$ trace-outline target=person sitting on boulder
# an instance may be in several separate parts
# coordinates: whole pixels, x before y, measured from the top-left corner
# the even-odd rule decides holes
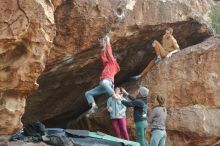
[[[131,79],[137,80],[139,79],[148,73],[155,64],[159,64],[162,59],[163,58],[168,57],[166,58],[170,58],[172,55],[180,50],[177,42],[173,35],[173,29],[169,27],[170,28],[167,28],[164,35],[162,39],[162,46],[158,41],[154,40],[153,44],[152,42],[152,46],[153,46],[157,56],[157,59],[153,59],[144,70],[142,73],[136,76],[131,77]]]
[[[127,107],[133,107],[134,109],[134,118],[136,130],[137,141],[140,143],[140,146],[148,146],[148,143],[146,139],[146,133],[148,125],[147,118],[147,101],[149,90],[148,88],[144,87],[140,87],[138,91],[138,95],[135,97],[127,92],[124,88],[122,88],[122,92],[131,100],[130,102],[128,101],[122,100],[122,104],[123,104]]]
[[[121,89],[118,87],[116,87],[115,90],[115,94],[119,95],[117,96],[123,96],[119,100],[113,97],[109,97],[108,101],[107,102],[107,109],[110,115],[110,117],[112,125],[117,137],[120,138],[121,138],[121,133],[120,128],[123,131],[124,137],[127,140],[129,140],[129,137],[127,129],[126,118],[126,106],[123,105],[121,101],[122,100],[126,100],[121,93]]]
[[[156,99],[158,104],[155,106],[154,106],[152,111],[148,119],[149,123],[152,124],[151,135],[151,137],[150,146],[165,146],[166,140],[166,136],[167,136],[165,128],[167,113],[167,111],[164,105],[165,101],[165,98],[163,96],[157,95]],[[157,102],[155,101],[154,101],[155,103]]]
[[[98,86],[86,92],[85,95],[87,99],[88,103],[91,107],[87,115],[87,117],[96,112],[98,108],[94,100],[94,96],[100,95],[106,93],[110,96],[116,97],[117,96],[114,92],[114,77],[120,70],[120,68],[115,57],[113,56],[110,41],[110,39],[107,35],[103,40],[102,45],[103,47],[101,51],[101,55],[102,63],[104,68],[102,72],[100,77],[100,81]]]

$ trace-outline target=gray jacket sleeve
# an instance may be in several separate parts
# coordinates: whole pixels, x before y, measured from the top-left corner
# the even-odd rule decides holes
[[[150,114],[150,115],[147,119],[150,124],[154,123],[153,122],[153,120],[156,116],[157,118],[157,110],[158,109],[154,108],[153,109]]]

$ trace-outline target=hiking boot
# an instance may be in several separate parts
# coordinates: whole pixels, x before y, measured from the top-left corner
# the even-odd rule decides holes
[[[161,57],[157,57],[156,61],[155,59],[155,64],[158,65],[161,61],[162,60]]]
[[[92,114],[96,113],[98,109],[97,105],[93,106],[92,106],[86,115],[86,117],[90,117]]]
[[[136,75],[138,76],[134,76],[130,77],[130,79],[135,80],[139,80],[141,77],[141,75]]]

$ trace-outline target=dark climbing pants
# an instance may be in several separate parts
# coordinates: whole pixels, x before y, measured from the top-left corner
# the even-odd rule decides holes
[[[139,121],[135,123],[136,129],[136,134],[137,140],[140,144],[140,146],[148,146],[148,143],[146,139],[146,133],[148,125],[148,123],[145,119],[144,121]]]

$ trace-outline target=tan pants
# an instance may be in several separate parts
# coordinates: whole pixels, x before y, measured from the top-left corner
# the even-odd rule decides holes
[[[159,56],[164,57],[166,57],[169,52],[168,52],[163,48],[161,44],[158,44],[154,47],[157,57]],[[150,61],[150,62],[147,66],[141,73],[140,75],[143,76],[147,74],[152,68],[155,64],[155,60],[157,59],[154,59]]]
[[[158,41],[157,44],[154,48],[157,56],[158,58],[158,56],[165,57],[166,57],[169,52],[166,51]]]

